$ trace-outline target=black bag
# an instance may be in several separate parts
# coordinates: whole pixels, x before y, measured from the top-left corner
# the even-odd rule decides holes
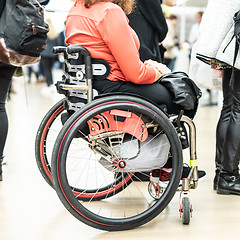
[[[235,13],[233,18],[234,22],[234,33],[230,41],[227,46],[226,46],[224,50],[225,50],[234,38],[235,36],[235,46],[233,62],[232,67],[232,72],[229,84],[231,88],[233,88],[234,76],[235,71],[234,70],[235,65],[239,49],[240,45],[240,11],[239,11]]]
[[[240,45],[240,11],[239,11],[237,12],[236,12],[233,19],[234,19],[234,35],[236,38],[236,42],[237,40],[238,45]]]
[[[8,13],[7,19],[2,38],[0,40],[0,60],[5,63],[17,66],[23,66],[21,65],[31,64],[40,60],[40,55],[42,51],[46,48],[46,44],[47,34],[49,30],[48,25],[44,21],[44,7],[36,0],[13,0],[15,4]]]
[[[167,88],[172,95],[173,97],[173,102],[184,108],[182,109],[189,110],[193,110],[198,105],[198,101],[199,99],[202,95],[201,91],[194,82],[195,81],[191,80],[187,74],[183,72],[173,72],[168,74],[164,75],[159,79],[159,83],[160,83]]]
[[[236,38],[235,49],[233,64],[233,68],[234,67],[236,60],[240,44],[240,11],[239,11],[235,13],[233,18],[234,22],[234,36],[232,36]]]

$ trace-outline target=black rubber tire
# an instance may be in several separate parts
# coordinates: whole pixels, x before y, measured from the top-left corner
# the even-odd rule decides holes
[[[144,100],[130,96],[112,96],[98,99],[88,104],[70,117],[63,127],[58,136],[54,146],[51,167],[52,165],[52,176],[55,189],[60,199],[68,211],[79,220],[95,228],[110,231],[116,231],[132,229],[148,222],[158,215],[169,203],[173,197],[178,187],[181,176],[183,159],[182,158],[182,151],[180,142],[174,127],[165,114],[156,106]],[[146,209],[128,217],[123,216],[123,217],[106,216],[87,208],[92,208],[91,200],[96,200],[94,194],[87,204],[79,201],[78,197],[74,194],[67,171],[68,152],[72,145],[72,141],[75,141],[79,129],[83,129],[89,119],[91,119],[98,114],[113,109],[128,110],[136,113],[142,114],[157,122],[166,135],[171,145],[172,161],[172,176],[166,189],[160,198],[154,202],[148,203]],[[110,211],[114,211],[115,205],[111,209],[111,201],[116,201],[115,204],[119,203],[115,190],[111,192],[112,199],[109,194],[106,194],[107,201],[104,200],[99,202],[99,205],[110,207]],[[121,190],[126,189],[127,190],[139,182],[129,185],[126,181],[126,185]],[[121,194],[121,201],[129,200],[124,198],[124,190]],[[146,191],[148,192],[147,184],[145,181]],[[121,209],[121,213],[125,211],[124,209]],[[91,162],[84,159],[85,162]],[[129,173],[130,178],[131,180],[131,173]],[[81,155],[83,159],[85,155]],[[126,209],[126,213],[130,211]],[[96,175],[90,175],[94,177]]]
[[[42,120],[38,130],[35,142],[35,154],[37,165],[43,177],[48,184],[53,187],[51,172],[50,160],[52,155],[52,149],[58,134],[62,127],[62,123],[60,119],[60,115],[64,112],[64,102],[67,100],[64,98],[54,105],[47,113]],[[101,200],[102,198],[106,198],[106,194],[103,194],[113,185],[122,186],[114,189],[115,194],[125,188],[126,184],[130,184],[132,180],[126,173],[115,178],[113,183],[106,186],[99,190],[98,196],[94,196],[94,200]],[[80,200],[86,201],[92,199],[94,191],[85,191],[85,194],[81,194],[83,190],[72,187],[74,193],[78,198]],[[51,136],[49,141],[48,136],[50,132],[54,132],[55,136]],[[58,125],[53,127],[58,121]],[[48,148],[48,151],[45,150]],[[51,141],[51,143],[48,142]]]
[[[51,160],[52,150],[57,136],[62,127],[62,125],[59,117],[64,110],[64,102],[67,100],[65,99],[66,98],[62,99],[53,106],[47,113],[42,120],[38,129],[37,132],[35,140],[35,156],[37,164],[38,167],[40,172],[47,183],[52,187],[53,187],[52,179],[51,174],[51,166],[50,168]],[[52,137],[49,141],[48,137],[50,132],[54,132],[56,137]],[[59,127],[53,129],[53,123],[56,123],[56,121],[59,121]],[[50,145],[52,146],[47,146]],[[46,150],[49,149],[48,151]]]
[[[183,197],[182,200],[182,222],[184,225],[188,225],[190,222],[191,212],[191,208],[190,201],[188,197]]]

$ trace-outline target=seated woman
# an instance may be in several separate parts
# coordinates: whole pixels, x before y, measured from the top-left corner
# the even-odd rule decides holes
[[[93,80],[93,88],[97,90],[100,94],[112,92],[124,92],[136,94],[146,98],[154,102],[159,105],[165,105],[169,114],[178,114],[182,108],[173,102],[173,98],[167,89],[157,81],[162,75],[172,72],[165,65],[152,60],[141,61],[138,52],[140,45],[139,40],[133,29],[129,26],[129,22],[126,14],[129,14],[133,8],[134,0],[77,0],[67,16],[65,35],[67,45],[79,45],[85,47],[90,53],[92,57],[106,60],[109,64],[111,69],[108,77],[104,80]],[[169,180],[169,175],[170,168],[165,172]],[[164,181],[167,179],[164,176]]]
[[[110,92],[127,92],[137,94],[151,100],[157,104],[166,106],[168,113],[178,114],[181,108],[172,102],[172,97],[166,88],[160,84],[155,82],[163,75],[171,71],[164,65],[155,61],[149,60],[142,62],[139,57],[139,40],[136,34],[128,23],[128,19],[126,15],[131,12],[134,0],[77,0],[75,4],[69,12],[66,23],[66,43],[69,45],[80,45],[87,48],[93,58],[105,59],[110,64],[111,70],[107,79],[93,82],[93,86],[100,94]]]

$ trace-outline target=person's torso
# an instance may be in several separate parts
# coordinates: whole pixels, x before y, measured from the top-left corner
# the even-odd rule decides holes
[[[111,70],[110,76],[109,76],[111,80],[126,80],[120,69],[115,59],[107,45],[105,41],[98,30],[97,24],[100,22],[106,13],[106,9],[107,10],[118,7],[117,5],[110,2],[101,2],[91,6],[89,9],[80,4],[77,5],[71,9],[69,13],[67,18],[65,36],[66,34],[66,43],[69,45],[79,45],[87,48],[93,58],[98,58],[106,60],[110,64]],[[132,37],[138,49],[140,44],[137,36],[135,32],[129,27]],[[121,19],[114,19],[114,21],[121,21]],[[118,50],[121,51],[121,49]]]

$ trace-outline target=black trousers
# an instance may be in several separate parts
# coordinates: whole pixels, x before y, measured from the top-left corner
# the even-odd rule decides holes
[[[43,73],[43,74],[46,78],[47,87],[48,86],[49,86],[53,84],[53,77],[52,70],[53,72],[54,63],[56,62],[56,58],[46,57],[41,57],[41,62]]]
[[[12,77],[16,69],[16,67],[4,64],[0,62],[0,159],[3,155],[3,152],[7,136],[8,128],[8,120],[5,105],[9,88],[10,86]]]
[[[181,108],[177,105],[173,103],[173,98],[169,92],[164,86],[159,83],[147,84],[141,85],[132,83],[132,82],[117,81],[103,80],[94,80],[93,83],[93,88],[97,90],[100,94],[112,92],[123,92],[136,94],[141,96],[152,101],[158,105],[161,106],[159,105],[166,107],[169,114],[177,114],[180,112]]]
[[[223,105],[220,117],[217,125],[216,136],[216,156],[215,160],[217,169],[229,173],[237,173],[239,169],[240,147],[240,70],[234,69],[234,76],[232,80],[232,84],[230,87],[230,82],[232,71],[231,69],[224,69],[223,72]]]

